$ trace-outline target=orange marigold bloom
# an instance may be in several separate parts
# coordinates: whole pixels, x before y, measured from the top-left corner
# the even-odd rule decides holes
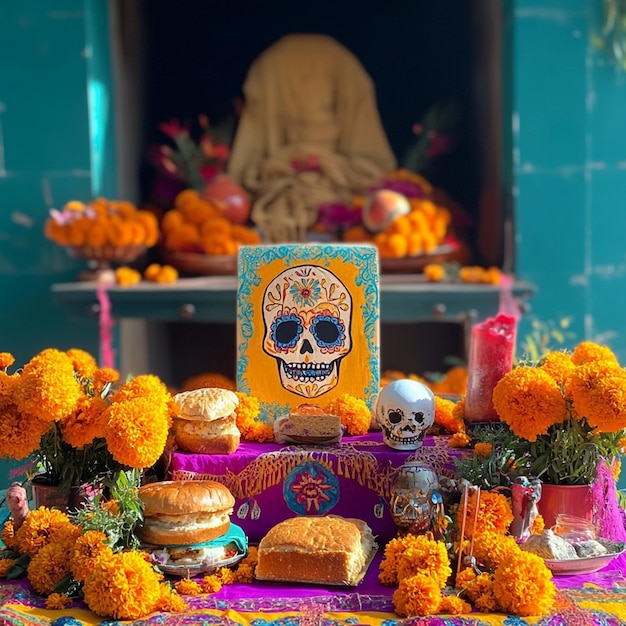
[[[70,572],[68,552],[65,545],[59,544],[51,543],[42,547],[31,559],[27,569],[27,577],[34,590],[38,593],[47,595],[51,593],[59,582]]]
[[[471,605],[458,596],[452,595],[443,596],[439,611],[442,614],[458,615],[471,613],[472,609]]]
[[[5,370],[9,367],[15,362],[15,358],[11,353],[7,352],[0,352],[0,369]]]
[[[364,400],[346,393],[344,393],[332,400],[326,405],[325,410],[330,414],[339,415],[341,419],[341,423],[345,426],[347,434],[355,436],[364,434],[368,432],[372,419],[372,413]]]
[[[440,264],[429,264],[424,267],[423,272],[424,274],[430,282],[439,282],[443,280],[446,276],[445,268]]]
[[[72,446],[78,449],[82,449],[86,445],[92,443],[96,438],[103,437],[106,431],[106,423],[104,419],[104,414],[108,407],[108,403],[102,398],[98,396],[93,397],[85,396],[79,402],[75,412],[62,423],[61,430],[64,440]]]
[[[245,584],[248,583],[252,583],[254,580],[254,567],[250,564],[241,562],[235,573],[235,578],[236,582]]]
[[[515,434],[530,441],[535,441],[538,435],[547,433],[548,428],[552,425],[563,421],[566,417],[566,405],[556,380],[545,370],[538,368],[521,366],[515,368],[504,375],[497,384],[493,393],[493,404],[501,420],[507,424]]]
[[[553,351],[545,355],[541,360],[540,369],[545,371],[554,378],[558,385],[562,386],[565,381],[576,367],[570,354],[564,351]]]
[[[179,192],[174,199],[174,206],[178,209],[185,209],[198,203],[201,199],[200,193],[196,190],[191,188],[187,188]]]
[[[72,604],[72,599],[66,595],[61,593],[53,593],[48,596],[45,605],[46,609],[51,610],[62,610]]]
[[[95,358],[91,354],[84,350],[75,348],[73,348],[66,351],[71,360],[76,374],[82,379],[92,379],[97,368],[97,363]]]
[[[357,243],[369,241],[371,238],[371,236],[364,227],[360,226],[356,226],[349,228],[343,232],[342,241],[352,243]]]
[[[173,209],[166,212],[163,217],[161,221],[161,228],[166,235],[168,235],[177,229],[184,221],[184,217],[182,213],[175,209]]]
[[[103,392],[105,385],[117,382],[119,379],[120,375],[118,371],[112,368],[98,368],[94,374],[94,378],[93,382],[94,388],[94,394],[99,395]]]
[[[392,600],[396,614],[403,616],[420,616],[433,615],[439,612],[442,600],[441,590],[436,580],[430,577],[427,571],[404,579],[400,581],[398,589],[393,593]]]
[[[220,579],[217,575],[213,574],[211,575],[203,576],[202,582],[200,584],[202,593],[207,594],[215,593],[221,589],[223,585],[222,581]]]
[[[114,553],[110,558],[99,559],[84,581],[83,591],[85,603],[95,614],[121,620],[130,620],[142,618],[155,611],[162,597],[160,577],[138,551]]]
[[[429,576],[438,580],[440,588],[443,589],[452,573],[446,546],[443,542],[436,541],[423,536],[418,536],[416,541],[410,543],[398,559],[396,569],[398,581],[401,581],[422,571],[427,571]]]
[[[166,233],[164,245],[167,249],[175,251],[188,251],[196,248],[200,240],[200,234],[197,227],[192,224],[183,222],[176,228]]]
[[[455,448],[461,448],[468,447],[471,441],[471,437],[463,432],[455,432],[450,438],[448,443],[450,447]]]
[[[13,519],[9,517],[6,521],[3,526],[2,531],[0,538],[5,546],[7,548],[11,550],[17,550],[17,545],[15,541],[15,535]]]
[[[477,575],[476,570],[472,567],[468,567],[463,569],[456,575],[455,580],[455,587],[458,589],[463,589],[469,585],[469,583],[476,579]]]
[[[597,428],[601,432],[615,432],[626,428],[626,370],[617,363],[612,361],[592,361],[576,367],[565,384],[565,394],[572,399],[574,409],[578,415],[586,417],[590,426]]]
[[[493,452],[493,448],[492,444],[483,442],[479,442],[474,446],[474,450],[477,456],[484,458],[488,456]]]
[[[189,578],[184,578],[174,583],[174,587],[179,594],[184,595],[200,595],[203,593],[201,585],[197,582]]]
[[[233,391],[237,391],[236,383],[229,377],[223,374],[215,372],[206,372],[208,373],[199,374],[188,378],[182,383],[182,391],[188,391],[208,387],[214,387],[227,389]]]
[[[529,531],[533,534],[542,534],[545,528],[545,522],[543,517],[539,513],[535,519]]]
[[[612,361],[617,363],[618,359],[611,349],[606,346],[600,345],[591,341],[583,341],[576,346],[572,355],[572,360],[575,365],[579,365],[594,361]]]
[[[442,396],[434,395],[435,405],[435,414],[434,423],[442,427],[447,431],[451,433],[462,432],[465,430],[465,425],[463,421],[454,415],[454,411],[455,403],[450,400],[440,397]]]
[[[80,581],[84,581],[89,573],[100,559],[109,557],[113,555],[113,551],[107,543],[108,539],[107,535],[101,531],[93,530],[89,530],[77,539],[71,550],[70,559],[70,569],[76,580]]]
[[[483,573],[467,584],[465,588],[467,596],[474,604],[477,609],[482,612],[492,612],[498,609],[499,606],[493,590],[493,579],[491,575],[487,573]]]
[[[11,559],[7,558],[5,559],[0,559],[0,578],[6,578],[8,570],[12,567],[15,562],[15,559]]]
[[[542,616],[548,614],[554,603],[556,595],[556,588],[552,579],[552,574],[545,564],[542,558],[534,554],[520,550],[514,559],[501,562],[494,572],[493,587],[494,594],[503,610],[509,614],[521,616]]]
[[[161,404],[150,397],[138,397],[124,401],[113,403],[107,410],[105,414],[108,419],[108,427],[105,437],[109,451],[115,460],[125,465],[136,468],[145,468],[154,465],[159,459],[165,447],[169,428],[169,406],[167,402]]]
[[[510,504],[505,496],[495,492],[481,491],[480,496],[476,528],[471,527],[476,516],[475,515],[477,496],[477,492],[473,489],[468,499],[467,514],[465,526],[465,537],[470,538],[475,534],[479,534],[490,531],[503,535],[508,532],[510,525],[513,520],[513,515]],[[463,510],[460,506],[457,513],[457,525],[461,529],[463,521]]]
[[[520,549],[514,537],[510,535],[503,535],[502,533],[486,530],[476,534],[474,538],[474,548],[473,555],[478,563],[486,566],[491,569],[495,569],[503,560],[515,558]]]
[[[20,380],[20,384],[15,393],[16,403],[20,412],[37,416],[41,419],[51,421],[59,421],[72,414],[83,393],[82,387],[74,375],[74,366],[71,358],[64,352],[50,348],[42,351],[31,359],[24,367]]]
[[[14,403],[5,402],[0,413],[0,456],[20,460],[25,458],[35,451],[39,446],[41,438],[50,428],[50,422],[42,420],[35,416],[22,413]]]
[[[117,284],[123,287],[127,286],[131,286],[140,282],[142,277],[140,272],[132,267],[122,266],[115,269],[115,280]]]
[[[156,607],[156,610],[161,612],[180,613],[184,611],[188,608],[188,604],[183,600],[178,593],[171,588],[169,584],[165,583],[160,583],[160,589],[161,595]]]

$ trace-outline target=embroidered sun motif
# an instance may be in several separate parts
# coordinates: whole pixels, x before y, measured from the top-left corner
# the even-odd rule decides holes
[[[295,467],[286,479],[283,492],[287,504],[291,510],[301,515],[317,515],[325,513],[331,509],[337,504],[339,497],[339,482],[336,476],[321,464],[311,461],[307,461]]]

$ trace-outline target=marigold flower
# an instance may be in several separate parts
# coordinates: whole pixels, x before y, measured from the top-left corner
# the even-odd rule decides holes
[[[398,615],[406,617],[419,615],[420,616],[433,615],[439,612],[442,600],[441,591],[438,582],[429,576],[428,572],[423,572],[404,579],[400,581],[398,589],[393,593],[392,600],[395,611]]]
[[[208,372],[206,373],[200,374],[187,378],[182,385],[182,391],[188,391],[208,387],[214,387],[227,389],[235,392],[237,389],[235,382],[227,376],[218,372]]]
[[[118,371],[112,368],[98,368],[94,374],[93,382],[94,392],[95,395],[101,395],[106,385],[114,383],[118,381],[120,375]]]
[[[532,553],[520,551],[514,559],[501,562],[495,571],[493,581],[493,592],[503,610],[510,614],[521,616],[542,616],[548,614],[554,602],[556,595],[556,588],[552,579],[552,574],[545,564],[542,558]]]
[[[125,266],[122,266],[115,269],[115,278],[116,284],[123,287],[130,286],[137,284],[141,281],[141,273],[137,270],[133,268]]]
[[[83,393],[82,387],[75,377],[73,361],[65,352],[50,348],[42,351],[31,359],[24,367],[18,387],[15,392],[16,403],[20,412],[32,415],[48,421],[59,421],[72,414]]]
[[[498,609],[499,605],[493,590],[493,577],[487,573],[482,573],[473,580],[469,582],[465,588],[465,592],[470,600],[472,601],[477,609],[482,612],[492,612]]]
[[[546,354],[541,361],[540,368],[548,373],[556,381],[559,386],[562,386],[571,373],[576,367],[569,353],[562,351],[554,351]]]
[[[102,397],[96,397],[84,396],[79,402],[75,412],[61,424],[61,430],[64,440],[77,449],[82,449],[86,445],[91,443],[97,438],[104,437],[106,431],[105,412],[108,407],[108,403]]]
[[[6,578],[8,570],[14,565],[15,559],[5,558],[7,559],[0,559],[0,578]]]
[[[434,423],[440,426],[450,433],[463,432],[465,429],[465,425],[462,419],[460,419],[454,414],[455,402],[437,395],[434,396],[435,406],[435,410]]]
[[[17,546],[14,538],[15,536],[14,523],[12,518],[8,518],[5,522],[3,526],[0,538],[5,547],[11,550],[16,550]]]
[[[145,560],[142,554],[136,551],[114,553],[111,557],[98,560],[85,579],[83,589],[85,603],[95,614],[121,620],[139,619],[155,611],[162,597],[160,578],[149,563]]]
[[[0,414],[0,456],[20,460],[25,458],[35,451],[39,446],[41,438],[50,428],[50,422],[40,419],[36,416],[22,413],[15,403],[5,403]]]
[[[166,212],[163,217],[161,221],[161,229],[165,235],[168,235],[178,228],[184,221],[184,216],[181,211],[178,211],[177,209],[173,209]]]
[[[424,267],[423,272],[427,279],[431,282],[439,282],[443,280],[446,276],[446,274],[444,266],[440,264],[429,264]]]
[[[472,609],[471,605],[458,596],[451,595],[447,595],[442,598],[439,610],[440,614],[458,615],[471,613]]]
[[[139,397],[120,402],[115,402],[106,410],[105,414],[108,420],[107,431],[105,437],[109,451],[115,460],[125,465],[136,468],[145,468],[154,465],[159,459],[165,447],[169,428],[169,408],[168,403],[158,402],[157,398],[147,397]]]
[[[216,571],[216,576],[218,577],[222,584],[231,584],[235,582],[234,572],[230,569],[226,567],[221,567]]]
[[[241,583],[248,584],[254,581],[254,568],[251,564],[245,563],[240,563],[235,573],[235,578],[236,582]]]
[[[448,445],[453,448],[463,448],[469,446],[471,441],[471,437],[463,432],[455,432],[450,438]]]
[[[66,514],[56,509],[50,509],[46,507],[41,507],[30,512],[26,519],[20,527],[15,533],[14,540],[20,554],[26,554],[32,557],[44,546],[50,543],[56,533],[58,533],[68,526],[74,526],[70,521]]]
[[[339,396],[328,403],[325,408],[328,413],[340,416],[341,422],[346,427],[346,433],[353,436],[366,434],[370,427],[372,416],[370,409],[362,398],[358,398],[346,393],[344,393]]]
[[[160,583],[160,590],[161,594],[158,602],[156,608],[157,611],[173,613],[179,613],[185,611],[188,607],[188,605],[183,598],[166,583]]]
[[[72,599],[66,595],[61,593],[53,593],[48,596],[45,605],[46,609],[51,610],[62,610],[72,604]]]
[[[535,519],[529,531],[533,534],[537,534],[541,535],[545,528],[545,521],[541,514],[538,514]]]
[[[538,435],[547,433],[548,428],[553,424],[563,421],[566,417],[566,405],[556,380],[545,370],[538,368],[521,366],[515,368],[504,375],[496,385],[493,392],[493,404],[501,420],[510,426],[511,430],[517,435],[531,441],[535,441]]]
[[[565,387],[565,394],[572,399],[574,410],[580,415],[586,417],[590,426],[596,428],[601,432],[615,432],[626,428],[626,370],[617,363],[612,361],[589,361],[575,368],[566,382]]]
[[[495,492],[481,491],[480,496],[476,528],[473,528],[472,523],[476,516],[475,513],[478,496],[476,490],[472,490],[468,499],[466,523],[465,524],[465,537],[470,538],[475,534],[479,534],[490,531],[503,535],[508,532],[510,525],[513,520],[513,515],[510,504],[505,496]],[[457,524],[460,529],[463,524],[463,511],[461,506],[457,513]]]
[[[202,582],[200,584],[202,593],[207,594],[215,593],[221,589],[223,585],[222,581],[220,579],[217,575],[213,574],[211,575],[203,576]]]
[[[520,550],[519,546],[513,536],[489,530],[486,530],[475,534],[473,555],[478,563],[484,565],[493,570],[504,560],[514,558]]]
[[[73,348],[66,351],[72,362],[74,370],[80,379],[86,380],[87,379],[92,379],[97,368],[97,363],[95,359],[91,354],[84,350],[75,348]]]
[[[0,352],[0,370],[5,370],[9,367],[15,362],[15,358],[11,353],[7,352]]]
[[[595,361],[610,361],[617,363],[618,359],[611,349],[606,346],[603,346],[591,341],[583,341],[576,346],[572,354],[572,360],[575,365],[580,365]]]
[[[56,586],[69,572],[69,556],[66,547],[62,545],[52,543],[42,547],[31,559],[27,569],[27,577],[33,588],[38,593],[48,595],[53,591]]]
[[[198,582],[188,578],[184,578],[174,583],[174,587],[179,594],[184,595],[201,595],[203,592],[201,585]]]
[[[463,589],[467,587],[469,583],[476,579],[478,574],[475,569],[471,567],[468,567],[463,569],[456,575],[455,580],[455,587],[458,589]]]
[[[474,447],[474,451],[477,456],[484,458],[488,456],[493,452],[493,448],[492,444],[483,442],[478,442]]]
[[[77,581],[84,581],[89,573],[100,559],[109,557],[113,555],[113,551],[107,543],[108,537],[104,532],[93,530],[89,530],[77,539],[71,551],[70,558],[70,568],[72,573]]]

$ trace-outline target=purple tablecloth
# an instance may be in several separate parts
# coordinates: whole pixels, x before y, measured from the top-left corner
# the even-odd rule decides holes
[[[320,515],[328,513],[365,520],[382,544],[395,535],[397,530],[391,515],[388,502],[396,470],[408,461],[419,461],[429,465],[440,475],[454,477],[454,459],[463,457],[465,451],[448,447],[449,436],[427,437],[422,447],[417,450],[404,452],[391,449],[383,443],[380,431],[357,437],[344,437],[341,443],[329,446],[288,446],[271,443],[242,442],[237,452],[231,455],[202,455],[177,451],[172,454],[168,472],[171,479],[211,479],[221,482],[230,489],[236,500],[233,521],[242,527],[252,543],[257,543],[277,522],[296,515]]]

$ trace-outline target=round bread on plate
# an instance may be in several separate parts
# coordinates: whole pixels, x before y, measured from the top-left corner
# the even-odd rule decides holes
[[[150,483],[141,487],[138,493],[144,507],[144,522],[136,531],[140,540],[146,543],[158,545],[191,545],[210,541],[224,534],[228,531],[235,501],[231,492],[223,484],[210,480],[202,481],[167,481]]]
[[[172,429],[177,446],[180,450],[201,454],[230,454],[236,451],[239,446],[241,435],[236,423],[236,411],[239,401],[237,395],[230,390],[219,388],[202,388],[175,394],[174,399],[179,411],[173,421]]]

